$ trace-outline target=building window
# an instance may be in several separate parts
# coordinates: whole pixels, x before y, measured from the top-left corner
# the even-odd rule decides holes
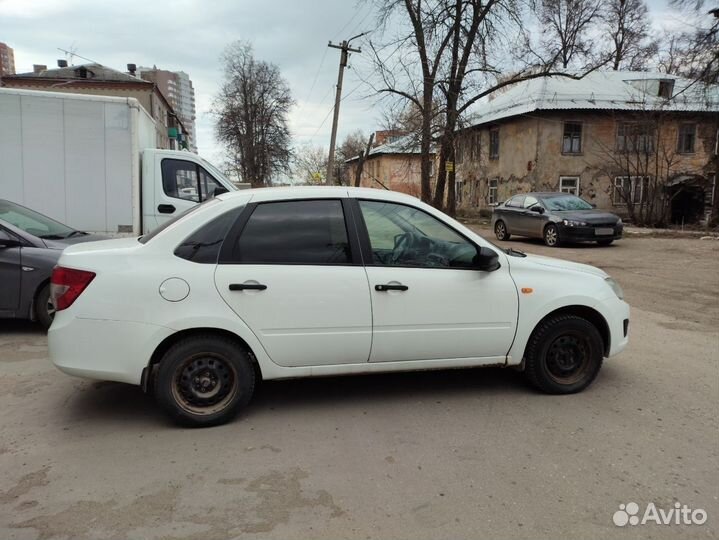
[[[674,85],[674,80],[660,80],[659,83],[658,96],[668,100],[672,97]]]
[[[463,193],[464,181],[462,180],[455,180],[455,198],[456,204],[458,204],[462,203],[463,197]]]
[[[578,122],[565,122],[564,126],[562,146],[562,154],[580,154],[582,151],[582,124]]]
[[[613,201],[613,205],[624,205],[630,202],[634,204],[644,204],[649,196],[649,177],[637,176],[622,176],[614,178]]]
[[[497,197],[498,187],[498,179],[492,179],[488,181],[488,194],[487,201],[489,206],[496,206],[498,201]]]
[[[568,193],[577,196],[579,195],[579,177],[575,176],[560,176],[559,181],[559,191],[563,193]]]
[[[617,131],[616,148],[618,152],[630,152],[649,153],[654,150],[654,129],[649,123],[625,122],[620,122]]]
[[[499,155],[499,147],[500,143],[499,136],[499,128],[492,128],[489,132],[489,155],[490,159],[498,159]]]
[[[479,161],[480,151],[480,132],[473,132],[470,138],[469,160],[473,162]]]
[[[682,124],[679,128],[678,147],[677,149],[679,153],[695,153],[696,128],[696,124]]]

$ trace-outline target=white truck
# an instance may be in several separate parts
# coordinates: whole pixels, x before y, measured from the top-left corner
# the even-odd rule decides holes
[[[156,123],[136,99],[0,88],[0,197],[31,208],[79,230],[108,235],[142,235],[186,209],[220,192],[237,190],[234,184],[207,161],[190,152],[156,149]]]

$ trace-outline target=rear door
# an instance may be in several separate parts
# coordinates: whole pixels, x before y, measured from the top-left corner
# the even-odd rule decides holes
[[[237,223],[224,243],[215,276],[216,286],[221,296],[237,315],[255,333],[273,362],[283,366],[308,366],[367,362],[370,353],[372,324],[368,281],[359,252],[359,246],[353,223],[345,218],[346,199],[313,199],[263,202],[249,206],[246,222]]]

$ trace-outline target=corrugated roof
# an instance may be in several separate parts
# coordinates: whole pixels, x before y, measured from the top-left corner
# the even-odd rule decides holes
[[[399,137],[389,142],[371,149],[368,157],[376,156],[385,154],[403,154],[407,155],[420,154],[420,146],[416,135],[412,134]],[[358,159],[360,156],[355,156],[345,161],[345,163],[351,162]]]
[[[147,81],[97,63],[88,63],[90,64],[76,65],[60,68],[42,70],[38,73],[32,72],[16,74],[8,77],[34,79],[38,78],[45,79],[84,79],[98,81],[114,81],[140,83],[140,84],[147,83]],[[82,77],[78,74],[83,67],[87,72],[87,77]]]
[[[654,72],[632,72],[610,71],[606,72],[593,72],[580,79],[558,76],[542,77],[517,83],[486,96],[471,106],[468,112],[469,125],[478,125],[541,110],[570,110],[574,109],[593,110],[662,110],[696,112],[719,111],[719,85],[709,86],[680,77]],[[673,81],[672,98],[668,100],[659,96],[659,81]]]

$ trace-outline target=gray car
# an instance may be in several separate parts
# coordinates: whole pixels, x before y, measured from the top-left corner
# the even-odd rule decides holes
[[[562,243],[581,242],[594,242],[605,246],[622,237],[623,225],[621,218],[617,215],[596,209],[593,205],[574,195],[560,192],[536,192],[516,195],[494,208],[492,219],[492,227],[498,240],[507,240],[512,235],[541,238],[547,246],[556,247]]]
[[[50,326],[55,311],[49,302],[51,273],[58,260],[63,249],[72,244],[104,238],[73,229],[44,215],[12,202],[0,199],[0,318],[19,318],[36,320],[46,328]]]

